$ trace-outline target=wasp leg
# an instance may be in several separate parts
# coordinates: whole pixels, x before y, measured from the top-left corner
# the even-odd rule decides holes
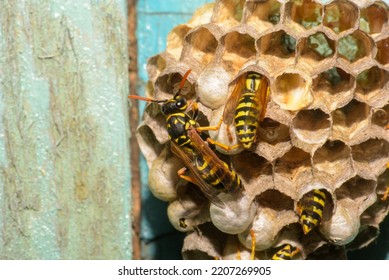
[[[233,139],[230,128],[229,126],[226,126],[226,130],[227,136],[230,142],[234,141],[233,140]]]
[[[252,230],[251,228],[250,233],[252,239],[251,250],[250,260],[254,260],[255,259],[255,255],[256,239],[255,234],[253,228]]]
[[[188,105],[189,111],[192,111],[192,119],[195,120],[197,119],[199,115],[199,111],[198,104],[196,101],[190,101]]]
[[[226,151],[231,151],[235,149],[243,147],[241,143],[231,146],[218,142],[210,138],[208,138],[207,141],[208,143],[213,144],[225,150]],[[220,127],[223,121],[223,118],[221,118],[216,126],[206,126],[198,127],[195,129],[199,132],[208,131],[214,131],[219,130]],[[227,136],[230,142],[234,141],[228,125],[226,128],[227,134]]]
[[[301,203],[297,203],[296,211],[299,216],[301,216],[302,212],[302,207]]]
[[[177,171],[178,176],[183,179],[194,184],[197,184],[195,180],[191,177],[183,174],[186,172],[187,172],[187,168],[185,167],[182,168]]]
[[[241,259],[240,244],[238,240],[237,249],[236,256],[236,260],[241,260]]]
[[[389,183],[387,180],[387,184],[386,189],[381,199],[382,201],[386,201],[388,199],[389,195]],[[387,169],[389,169],[389,161],[386,166]],[[389,125],[388,123],[388,127],[389,129]]]
[[[256,240],[254,230],[251,229],[250,231],[250,235],[252,239],[251,249],[250,260],[254,260],[255,258],[255,250]],[[238,240],[237,246],[236,259],[236,260],[240,260],[242,259],[241,256],[240,244]]]
[[[208,126],[198,127],[195,129],[199,132],[208,131],[214,131],[219,130],[221,125],[223,121],[223,118],[221,118],[216,126]],[[227,135],[230,142],[234,141],[230,130],[228,125],[227,124],[226,129]]]
[[[219,147],[225,150],[225,151],[229,151],[240,148],[241,147],[243,146],[240,143],[230,146],[223,144],[214,140],[210,138],[207,138],[207,142],[214,145]]]
[[[299,248],[295,248],[297,249],[295,250],[291,253],[291,258],[293,259],[294,256],[300,253],[300,249]]]
[[[383,195],[381,199],[382,201],[386,201],[388,199],[389,195],[389,185],[388,187],[387,185],[386,190]]]
[[[223,121],[223,119],[220,119],[217,125],[215,126],[208,126],[198,127],[195,129],[199,132],[208,131],[210,130],[215,131],[219,129]]]

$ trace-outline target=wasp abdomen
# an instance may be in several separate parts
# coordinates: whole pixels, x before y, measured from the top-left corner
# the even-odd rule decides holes
[[[295,247],[288,244],[286,245],[273,255],[271,259],[274,260],[292,260],[292,259],[299,251],[299,249]]]
[[[260,115],[259,106],[260,108],[259,102],[254,92],[245,92],[240,99],[237,107],[235,113],[235,126],[239,140],[246,149],[251,147],[255,139],[257,133],[258,123],[259,125],[258,119]]]
[[[224,192],[233,192],[237,190],[243,189],[240,178],[234,171],[230,169],[226,163],[223,163],[225,167],[230,171],[225,173],[225,169],[220,168],[220,166],[212,164],[203,157],[199,155],[196,159],[196,168],[203,179],[203,180],[209,184],[214,188],[219,191]]]
[[[303,196],[302,200],[298,204],[298,210],[300,217],[300,222],[303,228],[303,232],[306,234],[321,223],[322,218],[325,205],[326,198],[326,194],[320,190],[316,189]]]
[[[208,161],[205,160],[202,156],[198,156],[196,160],[196,167],[200,175],[206,183],[210,184],[213,187],[219,191],[224,191],[225,188],[217,174],[219,170],[216,166],[211,166]]]

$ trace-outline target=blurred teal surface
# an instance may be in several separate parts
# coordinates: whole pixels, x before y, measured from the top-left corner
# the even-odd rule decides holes
[[[148,58],[166,50],[166,38],[169,32],[176,26],[186,22],[191,18],[194,11],[201,6],[214,1],[198,0],[189,0],[185,1],[175,0],[160,1],[146,0],[139,0],[137,5],[138,21],[137,31],[138,49],[139,86],[138,91],[140,95],[144,95],[144,88],[145,84],[148,79],[146,68]],[[147,176],[148,170],[144,158],[141,159],[142,192],[142,217],[141,236],[144,246],[143,257],[147,259],[177,259],[181,258],[180,252],[182,244],[183,234],[176,231],[169,223],[166,212],[167,203],[158,200],[149,192],[147,182]]]
[[[139,85],[139,94],[144,96],[144,85],[148,79],[146,69],[147,59],[165,50],[167,34],[176,26],[187,22],[197,8],[203,5],[215,1],[195,0],[189,0],[185,1],[175,0],[154,1],[152,0],[138,0],[138,25],[137,29],[138,47]],[[147,188],[147,167],[143,158],[141,165],[142,175],[143,196],[142,237],[145,246],[143,253],[144,258],[167,259],[176,259],[181,258],[180,252],[183,235],[172,228],[167,219],[166,210],[167,204],[154,198]],[[350,254],[350,259],[389,259],[389,221],[388,216],[381,226],[381,235],[377,242],[366,249],[357,251]],[[322,0],[323,3],[328,3],[330,0]]]

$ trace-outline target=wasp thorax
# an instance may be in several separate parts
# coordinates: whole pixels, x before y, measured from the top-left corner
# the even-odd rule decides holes
[[[150,169],[149,181],[153,193],[160,199],[169,201],[168,216],[176,229],[187,232],[183,252],[185,258],[220,258],[235,259],[256,258],[309,259],[326,258],[341,259],[345,257],[345,250],[357,249],[369,244],[377,237],[380,224],[389,212],[389,150],[389,31],[388,6],[382,1],[335,0],[331,1],[307,0],[269,0],[259,1],[216,0],[215,3],[200,9],[189,22],[173,29],[168,38],[167,50],[149,60],[150,88],[156,100],[168,99],[162,107],[149,105],[145,111],[144,120],[138,130],[137,137]],[[165,120],[170,116],[168,126]],[[252,257],[253,246],[256,252]]]

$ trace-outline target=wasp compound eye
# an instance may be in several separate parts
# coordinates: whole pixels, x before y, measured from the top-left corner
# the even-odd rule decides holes
[[[182,108],[186,106],[186,100],[182,98],[179,98],[176,102],[175,104],[177,108],[181,109]]]

